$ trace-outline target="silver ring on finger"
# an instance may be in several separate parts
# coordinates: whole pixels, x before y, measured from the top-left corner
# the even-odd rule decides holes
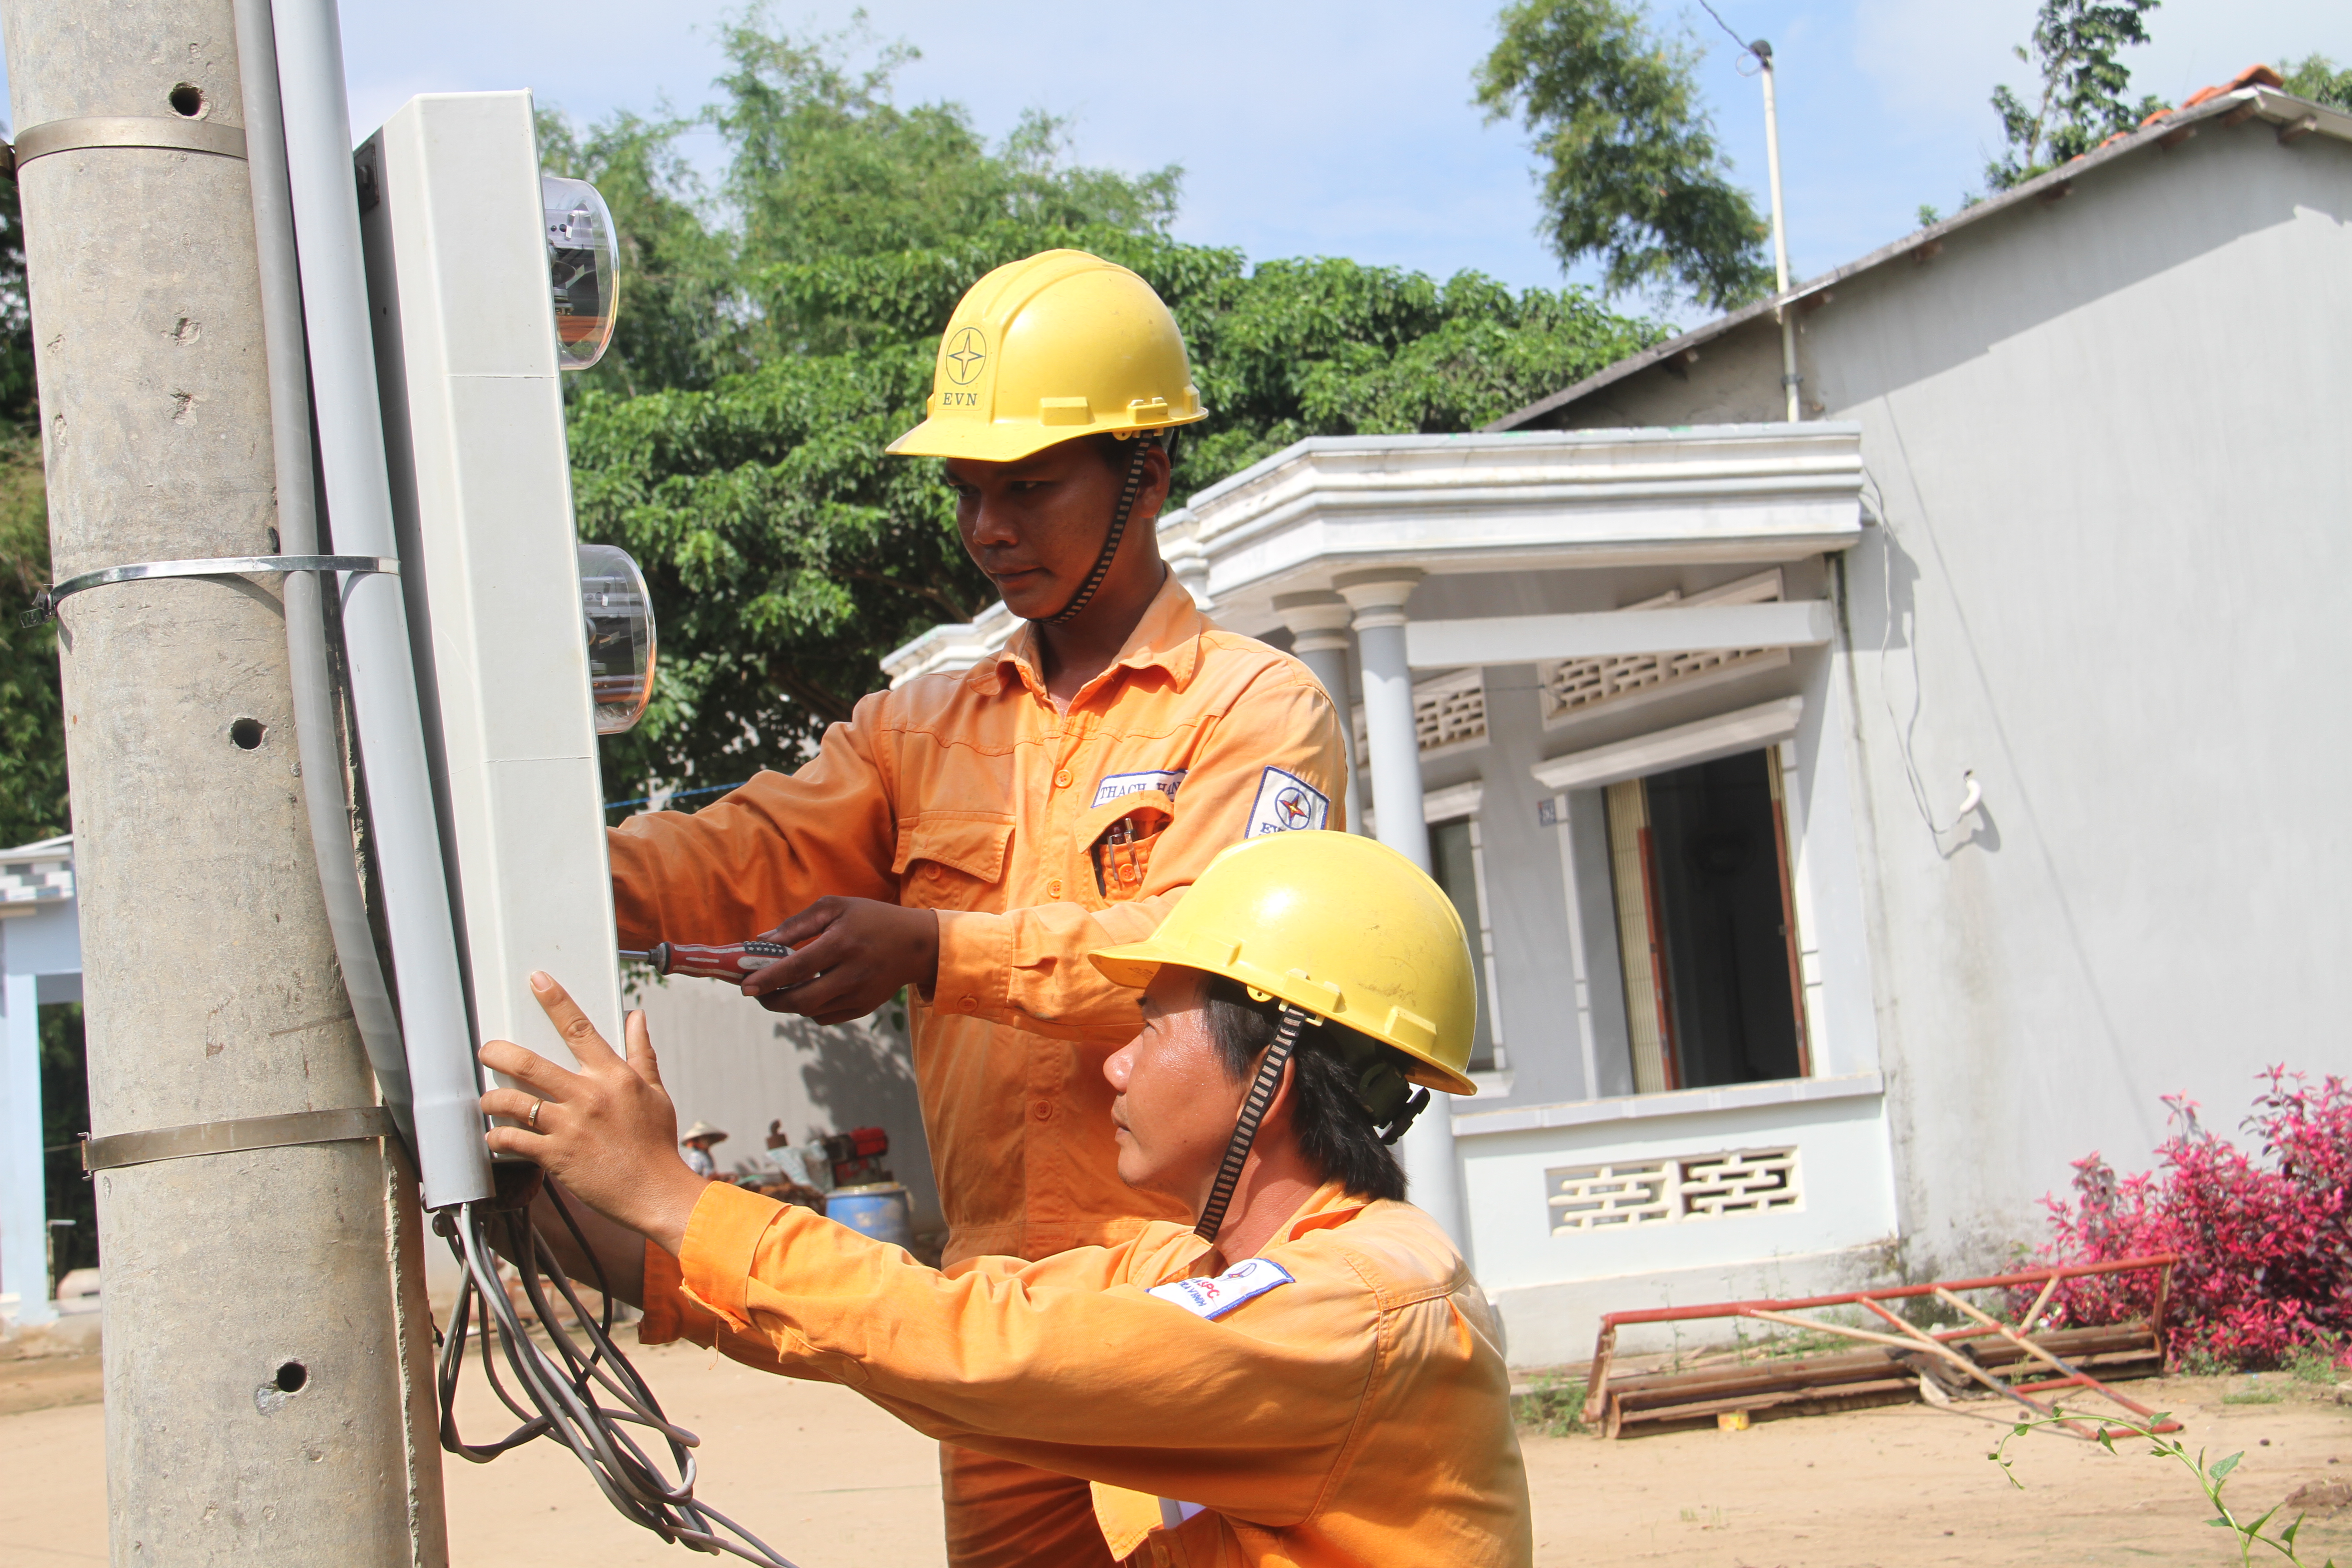
[[[544,1100],[535,1100],[526,1118],[525,1125],[527,1129],[535,1131],[538,1118]]]

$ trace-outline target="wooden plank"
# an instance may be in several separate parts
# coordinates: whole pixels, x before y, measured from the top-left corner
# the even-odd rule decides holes
[[[2053,1421],[2068,1431],[2087,1439],[2091,1436],[2074,1422],[2061,1418],[2056,1411],[2015,1392],[1972,1361],[1894,1313],[1879,1302],[1866,1299],[1861,1303],[1883,1321],[1929,1351],[1951,1361],[1969,1375],[1996,1394],[2033,1411],[2037,1415]]]
[[[1869,1400],[1888,1403],[1908,1403],[1916,1396],[1918,1384],[1908,1376],[1811,1390],[1791,1390],[1759,1397],[1712,1399],[1623,1414],[1621,1426],[1701,1418],[1729,1411],[1753,1411]]]
[[[1694,1397],[1731,1396],[1751,1392],[1760,1394],[1790,1389],[1822,1388],[1883,1378],[1906,1370],[1901,1362],[1886,1352],[1870,1352],[1849,1357],[1818,1358],[1739,1373],[1702,1373],[1618,1382],[1610,1392],[1625,1402],[1628,1409],[1644,1408]]]

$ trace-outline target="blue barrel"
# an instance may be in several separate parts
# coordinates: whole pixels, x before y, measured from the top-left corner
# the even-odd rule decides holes
[[[912,1237],[909,1196],[901,1183],[887,1182],[839,1187],[826,1195],[824,1215],[877,1241],[903,1247],[912,1247]]]

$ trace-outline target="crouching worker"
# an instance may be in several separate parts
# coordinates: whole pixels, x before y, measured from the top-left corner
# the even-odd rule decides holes
[[[1219,855],[1150,939],[1090,954],[1105,976],[1141,991],[1141,1031],[1107,1061],[1121,1179],[1185,1204],[1199,1224],[1153,1223],[1127,1243],[1025,1260],[986,1258],[951,1278],[821,1216],[696,1176],[674,1152],[675,1122],[639,1014],[622,1061],[545,976],[542,998],[581,1059],[576,1075],[499,1042],[482,1059],[530,1085],[485,1095],[485,1110],[537,1123],[493,1130],[492,1146],[535,1160],[609,1223],[588,1231],[614,1293],[641,1300],[647,1342],[683,1337],[786,1375],[840,1381],[929,1435],[1088,1482],[1111,1558],[1154,1564],[1527,1564],[1532,1554],[1528,1497],[1494,1326],[1482,1291],[1439,1226],[1408,1204],[1392,1142],[1437,1088],[1464,1094],[1475,1004],[1465,932],[1445,894],[1399,854],[1364,837],[1311,830],[1253,838]]]

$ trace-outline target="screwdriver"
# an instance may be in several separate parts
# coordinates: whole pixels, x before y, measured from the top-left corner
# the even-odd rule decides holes
[[[664,976],[674,974],[735,981],[794,951],[787,944],[753,940],[719,946],[658,942],[646,951],[621,950],[619,959],[644,963]]]

